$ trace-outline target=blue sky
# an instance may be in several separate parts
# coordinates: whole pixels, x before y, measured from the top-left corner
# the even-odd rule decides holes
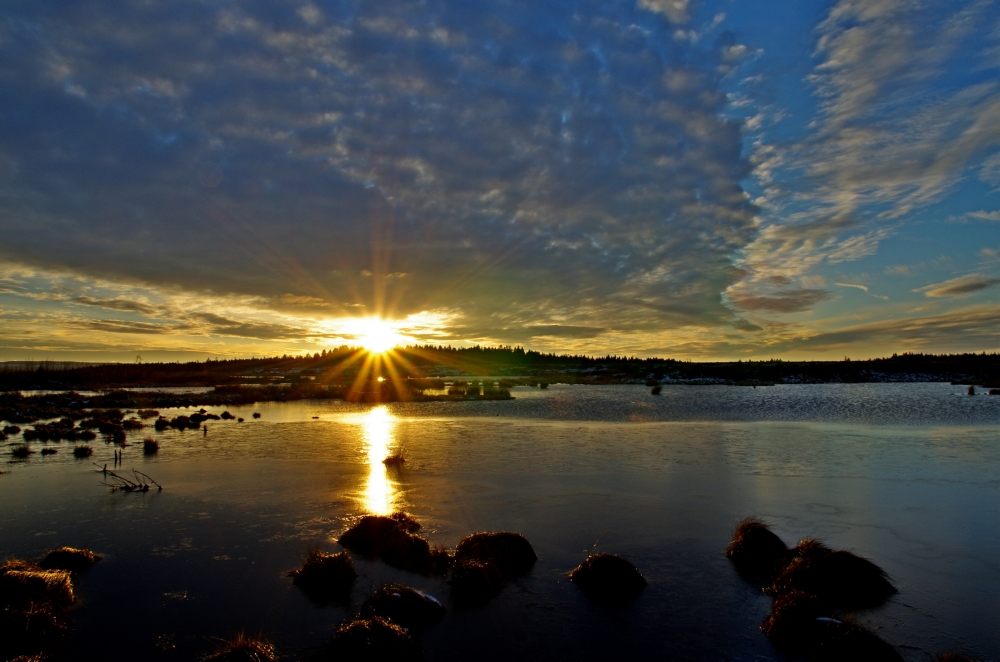
[[[155,0],[74,2],[13,0],[0,7],[0,359],[146,360],[310,352],[357,339],[357,318],[385,317],[406,340],[450,344],[517,344],[547,351],[655,355],[692,359],[869,357],[896,353],[1000,350],[1000,8],[997,1],[701,2],[690,0],[608,2],[288,1]]]

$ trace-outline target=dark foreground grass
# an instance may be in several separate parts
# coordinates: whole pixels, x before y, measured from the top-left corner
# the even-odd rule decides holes
[[[78,573],[86,571],[94,564],[103,559],[101,555],[94,553],[88,549],[81,549],[65,546],[49,551],[39,564],[40,568],[46,570],[61,570],[73,573]]]
[[[338,662],[345,660],[383,660],[395,662],[405,662],[423,659],[422,651],[419,645],[403,627],[377,616],[367,618],[360,618],[340,627],[335,635],[317,657],[321,661]]]
[[[392,566],[426,575],[445,572],[450,562],[449,554],[443,549],[432,549],[426,540],[407,529],[413,529],[416,522],[407,516],[403,517],[366,516],[342,535],[338,541],[344,547],[356,553],[369,557],[377,557]]]
[[[648,582],[639,571],[626,559],[614,554],[599,553],[591,555],[569,574],[569,579],[592,598],[600,602],[611,603],[625,603],[635,599]]]
[[[315,549],[308,553],[301,568],[289,572],[288,576],[293,577],[293,584],[300,587],[312,600],[322,603],[343,601],[348,598],[357,575],[352,561],[347,551],[334,554]]]
[[[358,614],[359,618],[365,619],[373,617],[383,618],[414,632],[425,630],[444,618],[446,609],[438,600],[431,596],[415,589],[395,583],[389,583],[384,585],[362,604]]]
[[[203,659],[215,662],[275,662],[279,659],[274,646],[261,635],[253,636],[242,632],[229,639],[224,641],[216,651]]]
[[[761,520],[753,517],[748,517],[739,522],[732,539],[726,551],[726,556],[730,558],[739,574],[752,583],[766,584],[771,582],[792,559],[793,555],[780,538]]]

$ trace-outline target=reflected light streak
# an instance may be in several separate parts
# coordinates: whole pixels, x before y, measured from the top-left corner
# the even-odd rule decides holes
[[[390,453],[389,449],[393,440],[394,418],[385,406],[378,406],[359,417],[369,465],[369,473],[363,495],[364,507],[373,514],[386,515],[394,511],[398,496],[395,482],[389,476],[383,461]]]

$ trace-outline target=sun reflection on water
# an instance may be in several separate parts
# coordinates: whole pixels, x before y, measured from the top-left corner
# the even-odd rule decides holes
[[[396,482],[391,478],[383,461],[390,453],[395,423],[395,419],[385,406],[379,406],[358,417],[362,430],[363,439],[366,445],[366,450],[369,467],[369,473],[362,498],[364,507],[373,514],[385,515],[394,511],[399,497]]]

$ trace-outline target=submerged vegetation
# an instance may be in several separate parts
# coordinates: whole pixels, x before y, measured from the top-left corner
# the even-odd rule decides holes
[[[262,635],[254,636],[243,633],[239,633],[230,639],[222,641],[218,649],[204,659],[213,662],[276,662],[279,658],[276,652],[275,646],[265,639]]]

